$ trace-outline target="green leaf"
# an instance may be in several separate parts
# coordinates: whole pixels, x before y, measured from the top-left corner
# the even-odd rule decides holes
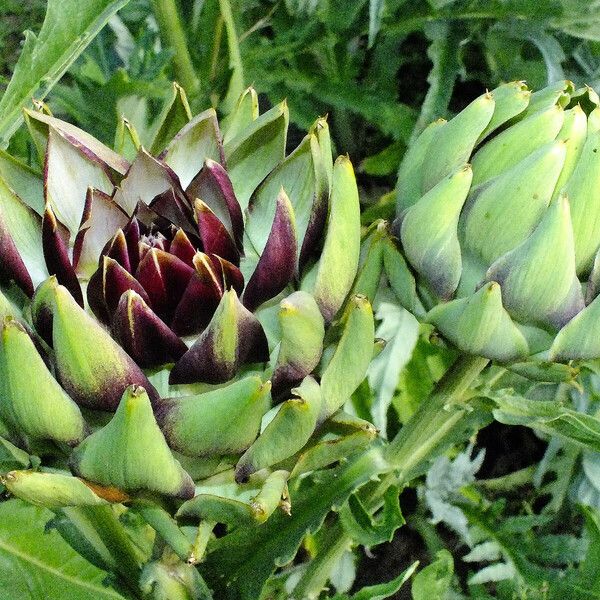
[[[371,409],[374,425],[385,434],[387,427],[387,413],[399,381],[400,374],[410,360],[419,336],[419,324],[413,315],[401,307],[382,302],[375,317],[380,321],[375,337],[386,339],[386,346],[380,355],[372,361],[368,371],[369,384],[375,393],[375,397]]]
[[[28,454],[4,438],[0,436],[0,472],[4,473],[17,468],[29,467],[30,462],[30,458]]]
[[[49,0],[46,16],[38,37],[31,32],[26,32],[25,42],[11,80],[0,102],[0,144],[5,144],[18,127],[22,120],[21,108],[29,103],[33,97],[44,98],[48,92],[95,37],[113,14],[126,4],[129,0],[87,0],[83,3],[78,0]]]
[[[369,48],[373,46],[378,33],[381,27],[382,18],[385,10],[385,0],[370,0],[369,5],[369,21],[368,44]]]
[[[405,147],[402,142],[396,141],[375,154],[366,157],[362,162],[360,166],[361,170],[369,175],[380,176],[390,175],[398,170],[402,157],[405,151]]]
[[[494,417],[502,423],[510,425],[524,425],[551,435],[556,435],[585,448],[598,452],[600,451],[600,420],[590,415],[579,413],[564,406],[559,401],[537,401],[514,395],[504,391],[492,398],[498,408],[493,411]]]
[[[588,551],[585,559],[581,565],[578,574],[578,583],[592,592],[600,593],[600,577],[597,566],[600,559],[600,516],[598,512],[590,507],[580,506],[585,520],[585,526],[590,542]]]
[[[454,570],[453,559],[451,554],[446,550],[441,550],[436,554],[437,559],[432,563],[420,571],[415,577],[412,584],[412,596],[413,600],[444,600],[448,591]]]
[[[253,600],[258,597],[267,580],[276,567],[286,564],[294,557],[299,546],[306,533],[316,531],[331,508],[342,504],[352,492],[369,481],[371,477],[388,469],[382,458],[380,448],[376,447],[335,469],[320,474],[317,483],[309,478],[302,482],[300,490],[291,490],[291,503],[293,510],[292,516],[276,513],[260,527],[243,527],[213,542],[201,570],[209,585],[215,591],[215,596],[224,600]]]
[[[115,591],[106,587],[101,583],[107,574],[94,567],[79,555],[54,531],[44,532],[44,526],[53,514],[45,509],[33,507],[18,500],[11,500],[0,504],[0,520],[2,524],[2,535],[0,539],[0,598],[44,598],[44,600],[62,600],[66,598],[70,600],[111,599],[117,600],[124,598]]]
[[[355,594],[351,596],[351,600],[383,600],[391,596],[400,590],[400,589],[412,575],[418,566],[419,562],[417,560],[394,579],[388,582],[363,588]]]
[[[433,64],[427,79],[429,86],[426,96],[423,102],[419,116],[410,141],[414,141],[424,128],[435,119],[446,116],[448,106],[453,92],[455,81],[459,73],[460,65],[458,60],[459,36],[452,28],[452,23],[440,20],[430,24],[424,29],[431,43],[426,53]]]
[[[405,522],[399,503],[399,491],[396,486],[392,486],[384,493],[384,504],[381,517],[375,520],[367,511],[357,495],[352,495],[340,512],[340,519],[345,530],[357,543],[366,546],[372,546],[391,541],[397,528],[401,527]]]

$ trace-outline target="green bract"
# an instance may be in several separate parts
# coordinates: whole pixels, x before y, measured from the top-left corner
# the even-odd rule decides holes
[[[374,347],[373,315],[369,301],[354,287],[360,259],[360,227],[358,194],[352,166],[345,156],[333,162],[327,122],[320,118],[298,147],[286,156],[288,114],[285,102],[259,116],[255,91],[247,89],[223,133],[212,108],[192,118],[182,90],[175,85],[172,100],[154,127],[155,136],[144,149],[130,123],[123,122],[117,136],[120,155],[83,131],[44,112],[26,111],[26,120],[44,169],[39,175],[13,159],[0,184],[0,429],[5,435],[0,442],[13,453],[15,470],[1,475],[7,490],[27,501],[51,508],[128,503],[170,543],[181,559],[189,547],[172,516],[221,522],[232,525],[264,521],[281,506],[289,513],[288,478],[333,464],[373,440],[375,428],[343,412],[342,407],[364,378]],[[325,343],[329,360],[322,360]]]
[[[385,246],[384,265],[390,284],[405,307],[434,325],[447,340],[464,352],[503,363],[530,374],[536,371],[520,363],[564,362],[600,358],[600,127],[598,97],[589,87],[576,90],[569,81],[532,94],[522,82],[512,82],[481,96],[450,121],[437,121],[426,128],[407,153],[400,168],[396,191],[398,216],[395,223],[396,245]]]

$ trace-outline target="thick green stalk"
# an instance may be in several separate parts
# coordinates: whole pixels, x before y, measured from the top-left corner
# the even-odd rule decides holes
[[[464,395],[478,375],[488,364],[488,359],[466,355],[458,359],[437,385],[432,395],[421,404],[415,413],[391,442],[386,450],[386,457],[389,462],[400,470],[399,479],[405,482],[411,471],[430,458],[434,450],[445,441],[445,437],[461,419],[464,415],[463,410],[456,410]]]
[[[180,84],[190,96],[193,96],[199,91],[200,83],[193,65],[186,40],[187,40],[179,15],[175,0],[152,0],[153,10],[158,23],[163,41],[166,45],[174,50],[175,54],[173,59],[175,68],[175,74]]]
[[[404,486],[416,473],[418,469],[437,455],[437,450],[445,447],[444,443],[457,425],[465,415],[465,411],[460,409],[460,405],[470,387],[489,361],[480,357],[462,356],[451,368],[438,384],[431,396],[422,402],[418,409],[385,450],[386,459],[395,468],[395,472],[387,472],[376,485],[366,487],[362,499],[365,507],[372,512],[378,509],[381,505],[384,493],[392,485]],[[324,539],[317,556],[312,560],[294,591],[294,598],[309,598],[316,597],[326,584],[335,561],[352,543],[352,539],[344,531],[339,520],[331,526]]]
[[[221,14],[227,34],[229,61],[229,66],[232,70],[231,78],[227,94],[222,103],[222,109],[226,114],[232,111],[244,88],[244,80],[243,65],[235,23],[231,7],[229,0],[219,0],[219,5]]]
[[[106,565],[107,570],[114,571],[125,586],[130,590],[134,597],[139,597],[139,579],[141,572],[141,559],[119,520],[116,515],[112,506],[77,507],[65,508],[58,512],[69,519],[79,540],[90,548]],[[58,528],[59,533],[80,553],[80,548],[73,544],[68,535]]]

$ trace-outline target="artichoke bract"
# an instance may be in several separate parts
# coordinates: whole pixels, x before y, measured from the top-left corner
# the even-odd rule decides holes
[[[327,121],[319,118],[299,146],[286,155],[288,114],[285,102],[260,115],[255,91],[249,88],[221,127],[212,108],[192,118],[183,90],[174,85],[172,97],[142,145],[137,132],[124,119],[117,133],[117,152],[46,110],[26,111],[26,120],[43,168],[43,174],[0,152],[0,432],[3,445],[15,449],[18,469],[2,476],[3,485],[19,498],[51,508],[129,502],[165,539],[174,536],[175,552],[186,554],[173,521],[160,517],[164,501],[152,506],[152,498],[167,496],[190,502],[169,504],[179,514],[234,525],[253,519],[261,523],[280,506],[288,511],[287,480],[293,470],[294,476],[330,465],[372,441],[376,431],[369,423],[343,412],[343,406],[364,377],[374,350],[373,315],[369,301],[353,285],[359,268],[361,235],[358,194],[351,162],[343,156],[333,163]]]
[[[442,336],[462,352],[491,359],[530,376],[551,376],[543,366],[600,358],[600,101],[592,88],[575,89],[571,82],[563,81],[532,94],[523,82],[510,82],[480,96],[449,121],[440,120],[429,125],[406,153],[400,168],[396,190],[398,215],[393,228],[395,238],[387,243],[384,256],[385,271],[403,306],[434,326]]]

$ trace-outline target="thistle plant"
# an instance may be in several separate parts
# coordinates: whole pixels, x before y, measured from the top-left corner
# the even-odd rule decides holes
[[[344,412],[342,407],[363,378],[375,348],[370,301],[353,287],[359,266],[360,228],[358,194],[352,166],[345,156],[333,163],[327,123],[320,118],[297,148],[286,156],[288,114],[285,102],[260,115],[255,91],[246,90],[233,113],[220,125],[212,108],[192,118],[183,91],[175,85],[172,101],[163,112],[145,149],[132,125],[124,120],[117,135],[117,153],[75,126],[54,118],[43,105],[26,113],[26,121],[43,166],[43,177],[4,153],[0,158],[0,316],[0,432],[10,470],[1,476],[8,493],[55,511],[69,522],[67,538],[77,550],[103,542],[108,554],[96,553],[98,565],[115,573],[119,584],[138,596],[146,588],[156,595],[199,575],[188,564],[199,561],[216,522],[233,530],[264,522],[276,511],[291,511],[287,482],[335,463],[374,440],[375,430],[368,422]],[[123,527],[124,511],[141,517],[154,544],[151,553],[143,553]],[[199,527],[192,536],[181,524]]]

